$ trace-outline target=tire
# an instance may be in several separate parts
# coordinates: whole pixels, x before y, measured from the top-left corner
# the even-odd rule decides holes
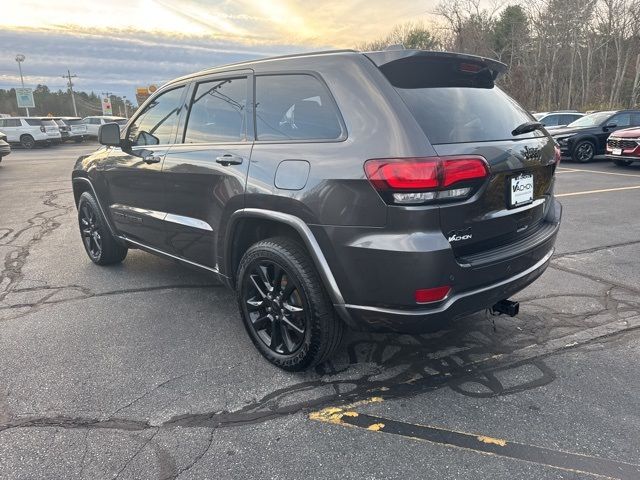
[[[101,266],[110,265],[122,262],[125,258],[129,249],[119,244],[111,233],[96,201],[92,195],[88,192],[84,192],[80,197],[78,204],[78,220],[81,236],[85,250],[90,259],[96,264]]]
[[[593,142],[589,140],[579,141],[573,148],[572,157],[574,161],[581,163],[587,163],[594,159],[595,153],[595,146]]]
[[[618,166],[623,167],[630,166],[633,162],[629,160],[613,160],[613,163]]]
[[[305,250],[299,243],[285,237],[275,237],[257,243],[250,247],[241,259],[237,276],[237,297],[239,309],[246,329],[255,346],[266,359],[276,366],[288,371],[300,371],[319,364],[328,359],[340,344],[344,330],[344,324],[336,316],[334,310],[311,259]]]
[[[81,143],[85,140],[81,137],[79,138],[74,139],[74,142],[79,144],[80,143]]]
[[[36,144],[35,140],[31,135],[25,134],[20,137],[20,143],[23,148],[29,150],[34,148]]]

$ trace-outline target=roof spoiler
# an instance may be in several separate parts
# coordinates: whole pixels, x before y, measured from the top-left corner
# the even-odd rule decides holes
[[[491,72],[491,76],[494,81],[501,75],[507,72],[509,66],[499,61],[479,56],[459,53],[435,51],[393,49],[395,50],[389,50],[369,52],[362,52],[379,68],[396,61],[410,58],[427,57],[427,58],[457,60],[480,64],[487,68]]]

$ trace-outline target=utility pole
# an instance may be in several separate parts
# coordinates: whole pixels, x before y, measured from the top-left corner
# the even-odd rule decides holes
[[[127,98],[126,96],[123,96],[123,101],[125,113],[125,118],[127,119],[129,118],[128,115],[127,102],[126,104]]]
[[[19,54],[17,55],[16,55],[15,59],[18,64],[22,88],[24,88],[24,83],[23,76],[21,68],[21,64],[25,59],[26,58],[23,54]],[[29,117],[29,109],[25,107],[26,112],[26,116]]]
[[[67,75],[63,75],[62,78],[64,78],[68,80],[68,86],[72,100],[73,106],[74,114],[76,117],[78,116],[76,104],[73,89],[73,84],[71,79],[77,77],[77,75],[71,75],[69,70],[68,69]]]

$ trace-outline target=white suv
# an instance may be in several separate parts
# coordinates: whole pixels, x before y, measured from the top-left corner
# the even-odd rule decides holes
[[[23,148],[28,149],[34,148],[37,145],[48,145],[52,143],[58,143],[62,140],[59,128],[55,121],[46,117],[11,117],[9,118],[0,118],[0,130],[6,134],[8,143],[19,143]]]
[[[87,136],[97,137],[98,133],[99,127],[107,123],[117,123],[122,126],[127,123],[127,119],[122,117],[112,116],[91,116],[83,118],[83,122],[87,125]]]

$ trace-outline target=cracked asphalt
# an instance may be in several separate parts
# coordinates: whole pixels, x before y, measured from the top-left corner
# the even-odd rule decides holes
[[[513,479],[638,478],[640,459],[640,274],[640,219],[634,212],[640,198],[640,187],[640,167],[619,168],[602,161],[585,166],[564,162],[558,175],[556,188],[564,207],[563,224],[551,267],[536,283],[518,295],[522,311],[517,318],[488,318],[482,313],[451,323],[446,329],[417,337],[349,332],[335,360],[304,374],[285,373],[267,364],[254,349],[241,324],[232,294],[205,274],[133,249],[122,266],[97,268],[85,256],[77,229],[69,174],[76,158],[96,145],[74,145],[28,151],[16,149],[0,165],[0,479],[64,479],[399,478]],[[375,429],[362,424],[367,418],[376,418]]]

